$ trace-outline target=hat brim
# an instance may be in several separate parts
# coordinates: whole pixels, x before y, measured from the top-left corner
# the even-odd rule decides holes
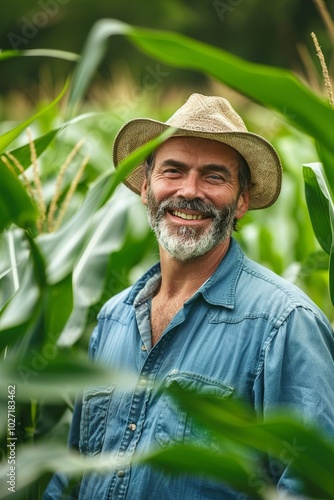
[[[250,132],[236,132],[214,133],[178,128],[171,136],[196,137],[218,141],[233,147],[241,154],[249,166],[251,177],[251,187],[249,193],[249,209],[259,209],[271,206],[277,199],[280,193],[282,180],[282,168],[279,156],[271,144],[261,136]],[[113,158],[115,167],[132,152],[171,127],[168,124],[151,119],[138,118],[127,122],[120,130],[115,139],[113,150]],[[145,175],[143,162],[131,172],[123,183],[136,193],[140,194]]]

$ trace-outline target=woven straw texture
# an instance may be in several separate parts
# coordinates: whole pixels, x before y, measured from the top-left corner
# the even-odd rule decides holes
[[[177,128],[173,136],[193,136],[222,142],[236,149],[245,159],[249,167],[251,175],[250,203],[248,209],[258,209],[268,207],[275,202],[281,190],[282,168],[278,154],[271,144],[264,138],[248,131],[242,119],[235,111],[227,100],[221,97],[205,96],[198,94],[192,94],[184,105],[176,111],[172,117],[164,123],[155,120],[142,118],[131,120],[122,127],[118,133],[114,142],[113,155],[115,167],[133,151],[159,135],[170,126]],[[131,173],[124,182],[130,189],[139,194],[144,178],[144,171],[143,164],[139,164]]]

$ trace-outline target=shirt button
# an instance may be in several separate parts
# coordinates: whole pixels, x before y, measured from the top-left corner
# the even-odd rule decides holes
[[[135,431],[136,429],[136,424],[134,423],[130,423],[132,424],[129,424],[128,428],[132,431]]]
[[[120,470],[117,472],[117,476],[120,478],[122,478],[126,475],[125,474],[124,470]]]
[[[141,349],[142,351],[146,351],[147,349],[146,345],[142,345]]]
[[[141,379],[140,382],[139,382],[142,387],[146,386],[147,384],[147,380],[145,379]]]

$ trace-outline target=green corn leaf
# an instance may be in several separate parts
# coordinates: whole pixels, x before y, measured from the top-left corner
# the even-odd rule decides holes
[[[125,188],[116,191],[109,202],[99,210],[92,222],[92,231],[86,245],[78,259],[73,272],[74,302],[74,307],[68,322],[64,329],[60,340],[61,344],[67,346],[71,345],[80,338],[85,328],[89,307],[98,302],[104,290],[108,263],[113,253],[121,250],[124,244],[124,240],[126,235],[125,230],[127,223],[129,208],[133,204],[135,195],[131,196]]]
[[[25,336],[25,345],[29,345],[31,327],[35,324],[40,313],[41,301],[41,291],[37,282],[34,269],[34,265],[31,259],[25,263],[19,288],[1,311],[0,322],[0,351],[3,351],[7,346],[14,345]],[[18,308],[18,303],[21,306]],[[21,346],[17,345],[18,349]]]
[[[0,468],[0,498],[23,500],[37,500],[42,498],[43,490],[38,494],[29,494],[26,489],[29,485],[49,472],[57,471],[76,478],[80,477],[83,472],[96,472],[100,474],[110,474],[110,470],[121,465],[122,461],[126,467],[126,460],[120,461],[116,454],[112,453],[102,456],[90,457],[90,460],[78,453],[55,440],[51,441],[49,439],[41,442],[40,438],[34,445],[27,443],[21,446],[17,446],[16,453],[16,462],[17,480],[15,488],[16,493],[8,493],[8,466],[7,461],[3,460],[3,464]],[[77,479],[74,484],[78,483]]]
[[[34,139],[34,143],[36,152],[36,156],[38,157],[44,152],[55,137],[69,126],[73,125],[83,120],[89,119],[98,116],[102,116],[105,114],[98,112],[94,112],[81,115],[74,118],[65,122],[59,126],[52,129],[46,133],[41,136]],[[24,169],[28,168],[31,164],[31,158],[30,145],[26,144],[15,149],[9,151],[18,161]],[[11,162],[12,167],[16,172],[19,176],[20,173],[15,165]],[[0,164],[4,165],[3,161],[0,158]]]
[[[254,413],[239,402],[228,398],[223,400],[189,391],[183,389],[175,384],[168,389],[196,420],[200,424],[224,447],[229,441],[236,452],[239,448],[240,457],[248,461],[247,451],[252,450],[269,455],[290,465],[302,479],[309,493],[315,498],[331,498],[334,494],[334,487],[332,479],[332,465],[334,458],[334,446],[322,435],[318,429],[305,425],[294,415],[281,414],[269,417],[263,422],[258,422],[255,418]],[[297,450],[293,443],[298,443]],[[312,470],[312,475],[308,472]]]
[[[230,449],[225,452],[213,454],[206,451],[200,448],[189,445],[170,447],[172,448],[158,451],[141,459],[142,462],[161,469],[170,474],[189,474],[207,477],[226,484],[232,488],[247,493],[253,498],[263,498],[259,491],[258,483],[254,483],[249,479],[255,476],[259,465],[255,460],[252,461],[249,456],[238,454],[236,450]]]
[[[319,138],[333,152],[333,142],[332,131],[334,119],[334,111],[326,102],[322,100],[300,81],[293,73],[283,69],[251,63],[217,48],[175,33],[130,27],[123,30],[125,35],[137,46],[145,52],[159,60],[174,66],[198,70],[210,74],[222,82],[265,105],[275,108],[292,123],[313,136]]]
[[[72,310],[72,275],[67,276],[64,280],[49,286],[47,282],[45,259],[36,241],[26,234],[26,239],[30,247],[30,257],[24,266],[25,270],[16,292],[2,310],[0,318],[0,351],[16,342],[15,353],[23,356],[31,344],[39,345],[55,343]]]
[[[38,213],[36,205],[28,195],[19,179],[1,162],[0,163],[0,231],[3,231],[9,224],[13,223],[22,228],[30,228],[34,230]]]
[[[324,171],[326,175],[326,178],[328,182],[328,188],[331,193],[332,199],[334,195],[334,149],[328,149],[325,145],[318,141],[317,142],[317,150],[320,162],[322,163]]]
[[[72,110],[82,97],[101,60],[107,49],[107,38],[113,35],[123,34],[138,48],[157,59],[173,66],[196,70],[212,75],[220,81],[263,104],[273,108],[285,116],[287,120],[310,135],[319,139],[319,144],[323,145],[328,151],[334,152],[332,133],[334,118],[334,110],[299,80],[293,73],[288,70],[251,63],[220,49],[179,34],[160,30],[144,29],[130,26],[113,19],[104,19],[97,22],[93,27],[89,35],[80,60],[76,68],[70,95],[69,106]],[[334,177],[330,170],[330,166],[327,162],[324,166],[330,180]]]
[[[81,58],[75,70],[72,83],[69,100],[69,114],[72,115],[75,107],[83,97],[93,76],[107,49],[107,39],[112,35],[124,34],[127,29],[127,25],[117,20],[108,20],[104,19],[95,23],[89,34],[84,47]]]
[[[305,192],[307,204],[314,232],[320,245],[329,256],[329,292],[332,304],[334,305],[334,240],[333,236],[334,230],[334,205],[328,185],[320,163],[311,163],[303,166],[303,171],[305,186]]]
[[[275,108],[292,122],[317,137],[321,136],[323,142],[332,150],[333,144],[331,131],[334,117],[334,111],[322,100],[308,89],[293,73],[283,69],[264,66],[248,62],[217,48],[176,33],[132,27],[118,21],[104,19],[95,24],[87,40],[80,63],[77,68],[72,89],[70,102],[75,103],[83,94],[83,87],[86,88],[98,65],[106,49],[106,37],[117,34],[124,34],[139,48],[160,60],[175,66],[192,69],[197,69],[213,75],[221,81],[259,101]]]
[[[29,50],[8,50],[0,51],[0,61],[12,58],[19,57],[48,57],[60,59],[68,61],[75,61],[79,60],[80,56],[78,54],[60,50],[50,49],[31,49]]]
[[[324,174],[320,163],[311,163],[303,166],[303,172],[305,187],[305,194],[310,217],[314,232],[319,243],[325,252],[331,254],[334,214],[334,207]]]
[[[30,199],[21,183],[7,168],[1,160],[0,165],[0,232],[8,225],[13,222],[20,227],[27,228],[29,227],[34,230],[37,217],[37,209],[34,202]],[[26,129],[29,124],[40,117],[55,105],[63,96],[68,86],[67,82],[62,91],[54,101],[34,115],[11,130],[0,136],[0,151],[4,151],[22,131]],[[51,131],[48,136],[48,141],[54,135]],[[42,141],[38,142],[40,150]],[[43,139],[44,147],[47,140]]]
[[[14,128],[5,133],[0,136],[0,153],[7,149],[10,144],[34,121],[45,114],[57,104],[64,95],[67,90],[68,86],[68,82],[66,82],[61,92],[51,103]]]
[[[36,218],[38,214],[36,205],[28,195],[20,180],[15,177],[8,169],[0,158],[0,232],[12,222],[21,227],[26,228],[30,228],[34,231]],[[57,134],[63,131],[66,127],[100,114],[101,113],[88,113],[77,117],[62,124],[62,125],[51,130],[42,136],[35,139],[34,141],[37,157],[43,153]],[[21,164],[24,169],[31,165],[30,146],[27,144],[10,151]],[[14,170],[19,174],[18,170],[12,162],[10,162]],[[0,139],[6,136],[9,142],[10,131]],[[14,135],[17,134],[17,128],[11,131]],[[51,105],[41,111],[45,112]],[[11,141],[16,137],[11,136]],[[41,115],[37,114],[34,118]]]
[[[82,349],[62,349],[51,343],[40,346],[29,346],[25,355],[16,355],[16,351],[8,354],[4,362],[0,363],[0,401],[4,399],[6,392],[5,388],[12,384],[18,386],[21,390],[17,391],[17,401],[27,401],[31,398],[44,401],[58,403],[62,402],[65,396],[77,397],[79,393],[88,385],[97,385],[114,383],[126,390],[135,386],[136,381],[133,375],[128,372],[112,369],[89,361],[86,352]]]
[[[45,261],[43,256],[35,242],[28,234],[25,234],[26,240],[30,248],[30,259],[25,262],[23,275],[17,290],[1,312],[0,319],[0,351],[7,346],[17,343],[16,348],[16,352],[25,352],[33,336],[35,338],[34,327],[37,326],[38,335],[45,336],[45,331],[38,319],[43,309],[43,295],[47,286]]]
[[[28,168],[31,164],[31,156],[30,147],[29,143],[9,151],[18,161],[24,169]],[[58,130],[54,129],[40,137],[34,139],[34,143],[37,157],[41,155],[51,142],[57,134]],[[17,175],[21,173],[11,160],[10,163]],[[0,164],[4,164],[0,158]]]

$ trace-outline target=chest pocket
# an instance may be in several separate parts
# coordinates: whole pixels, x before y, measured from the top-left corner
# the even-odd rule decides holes
[[[90,387],[86,389],[83,395],[81,420],[80,427],[80,438],[79,447],[81,453],[92,456],[97,454],[101,451],[105,436],[107,421],[107,417],[111,399],[115,386],[101,386],[99,387]]]
[[[169,395],[166,392],[162,397],[160,411],[155,436],[156,439],[161,446],[165,448],[171,447],[177,444],[182,444],[190,443],[195,446],[204,447],[213,453],[219,450],[218,444],[214,438],[206,428],[196,423],[190,414]],[[229,397],[233,392],[233,388],[209,377],[205,377],[194,373],[173,371],[166,379],[165,384],[165,388],[169,387],[173,384],[178,384],[181,388],[194,394],[210,396],[223,400]]]

